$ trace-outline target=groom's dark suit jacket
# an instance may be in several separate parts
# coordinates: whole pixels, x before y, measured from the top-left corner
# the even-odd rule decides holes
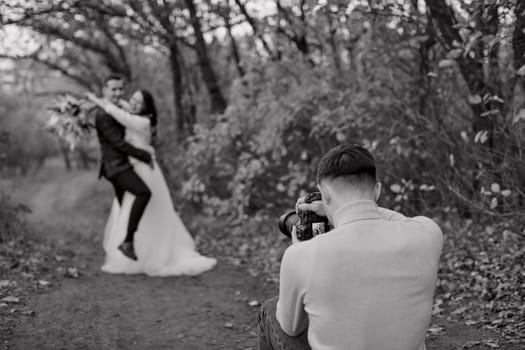
[[[103,176],[108,179],[132,167],[128,160],[128,156],[136,158],[146,163],[151,163],[151,155],[144,150],[137,148],[126,142],[124,138],[125,134],[125,127],[100,108],[96,108],[94,112],[95,114],[95,125],[101,149],[101,164],[99,174],[99,178]]]

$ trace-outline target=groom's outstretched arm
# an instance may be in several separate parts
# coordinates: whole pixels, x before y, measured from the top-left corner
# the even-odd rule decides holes
[[[145,163],[150,164],[152,160],[152,156],[146,151],[139,148],[135,147],[124,140],[120,131],[116,125],[112,117],[102,112],[97,112],[96,116],[96,120],[95,124],[97,129],[104,138],[116,149],[120,151]]]

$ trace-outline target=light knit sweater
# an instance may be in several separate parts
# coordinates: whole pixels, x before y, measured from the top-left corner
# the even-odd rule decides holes
[[[308,340],[312,350],[425,350],[425,334],[430,321],[439,261],[443,240],[441,230],[433,220],[422,216],[408,218],[396,212],[378,207],[375,202],[365,200],[348,203],[333,214],[334,229],[327,233],[289,247],[283,256],[280,275],[280,290],[276,316],[283,330],[290,335],[298,335],[308,327]]]

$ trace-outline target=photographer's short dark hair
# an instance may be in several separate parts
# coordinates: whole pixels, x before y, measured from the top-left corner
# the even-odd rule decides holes
[[[110,81],[116,80],[119,81],[124,81],[125,79],[122,75],[114,73],[112,73],[105,78],[104,82],[104,86],[107,86],[107,83]]]
[[[374,186],[377,181],[376,176],[376,168],[374,158],[370,152],[362,146],[354,144],[342,144],[331,149],[323,156],[318,165],[317,172],[317,184],[324,180],[331,180],[338,179],[343,180],[353,185],[367,185]]]

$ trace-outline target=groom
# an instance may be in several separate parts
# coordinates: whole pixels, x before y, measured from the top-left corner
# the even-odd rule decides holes
[[[103,176],[112,184],[120,205],[125,191],[132,193],[135,197],[130,214],[125,240],[117,247],[124,255],[133,260],[137,260],[133,243],[134,235],[151,195],[149,188],[134,171],[128,159],[129,155],[153,167],[152,155],[146,151],[135,147],[125,141],[125,127],[100,108],[96,108],[95,113],[95,125],[101,150],[101,164],[99,178]],[[105,99],[117,104],[122,97],[124,86],[124,80],[121,76],[112,75],[105,80],[102,92]]]

